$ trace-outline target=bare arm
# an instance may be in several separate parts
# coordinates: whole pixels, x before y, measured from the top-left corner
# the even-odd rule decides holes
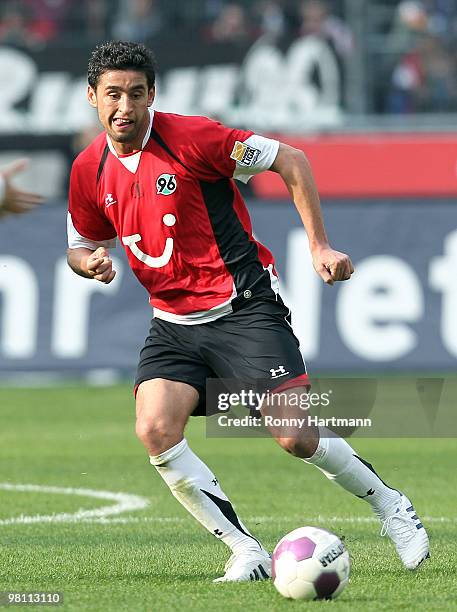
[[[322,215],[318,193],[309,163],[302,151],[281,143],[271,170],[279,173],[286,185],[298,211],[308,236],[314,267],[316,271],[326,283],[333,285],[334,281],[348,280],[354,270],[349,256],[332,249],[327,238]]]
[[[108,284],[114,279],[116,272],[112,267],[112,262],[107,249],[103,247],[100,247],[94,251],[86,248],[67,249],[67,262],[71,269],[77,274],[85,278],[94,279],[104,283]]]

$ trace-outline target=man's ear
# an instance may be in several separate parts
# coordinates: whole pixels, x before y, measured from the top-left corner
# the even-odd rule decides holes
[[[94,89],[90,86],[88,86],[87,93],[87,98],[91,106],[96,108],[97,106],[97,102],[96,93]]]
[[[152,105],[155,98],[155,88],[154,86],[149,90],[148,95],[148,100],[147,104],[149,108]]]

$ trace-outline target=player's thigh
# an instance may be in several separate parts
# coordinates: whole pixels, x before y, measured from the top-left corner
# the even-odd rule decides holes
[[[137,432],[145,434],[149,433],[158,437],[167,438],[171,436],[178,437],[182,434],[189,417],[195,409],[199,401],[199,393],[194,387],[187,383],[159,378],[142,381],[137,390],[136,400]]]
[[[152,447],[171,445],[180,441],[189,415],[193,413],[204,397],[205,381],[209,370],[196,349],[193,339],[193,332],[185,326],[173,325],[163,321],[153,319],[149,334],[141,351],[135,383],[137,414],[136,433],[148,449]]]

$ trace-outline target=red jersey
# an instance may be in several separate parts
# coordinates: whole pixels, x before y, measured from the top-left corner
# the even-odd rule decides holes
[[[245,203],[233,180],[234,176],[246,182],[254,174],[270,167],[276,156],[279,144],[275,141],[258,136],[249,131],[227,128],[216,122],[203,117],[190,117],[151,111],[151,122],[145,137],[142,150],[129,156],[118,156],[106,134],[102,133],[75,160],[71,171],[69,202],[69,248],[84,246],[93,249],[100,245],[113,246],[113,239],[118,238],[124,246],[132,270],[149,293],[155,316],[176,322],[191,324],[215,319],[240,307],[244,301],[256,297],[274,297],[277,290],[277,281],[272,254],[253,237],[251,223]]]

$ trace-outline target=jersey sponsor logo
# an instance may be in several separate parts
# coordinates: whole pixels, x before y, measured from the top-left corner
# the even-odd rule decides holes
[[[155,257],[143,252],[136,244],[143,239],[140,234],[135,234],[133,235],[122,237],[122,241],[125,246],[129,248],[135,257],[151,268],[160,268],[168,264],[173,253],[174,241],[171,237],[166,238],[164,250],[160,256]],[[176,218],[172,213],[168,213],[163,216],[162,221],[166,226],[171,227],[176,223]]]
[[[164,173],[157,178],[156,185],[157,194],[166,196],[170,195],[176,191],[177,185],[176,179],[176,175]]]
[[[107,193],[106,197],[105,198],[105,208],[108,208],[114,204],[118,203],[117,202],[117,201],[113,195],[112,193]]]
[[[261,152],[260,150],[252,147],[240,141],[236,141],[233,148],[230,158],[235,160],[239,164],[244,166],[249,167],[253,166],[256,162]]]

